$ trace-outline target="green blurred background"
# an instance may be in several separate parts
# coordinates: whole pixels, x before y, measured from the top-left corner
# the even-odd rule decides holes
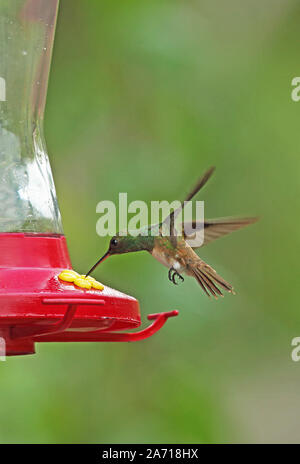
[[[299,123],[300,105],[291,100],[291,79],[299,74],[299,33],[300,5],[297,0],[188,0],[142,1],[61,0],[46,113],[46,136],[65,230],[74,268],[83,272],[106,250],[108,239],[96,236],[96,203],[105,199],[117,201],[119,192],[128,192],[128,200],[174,200],[182,197],[200,174],[213,163],[217,166],[216,174],[199,199],[204,199],[207,217],[234,215],[261,215],[260,223],[209,245],[200,254],[234,286],[238,294],[215,302],[208,299],[191,278],[176,288],[168,282],[166,269],[145,253],[113,257],[94,273],[102,281],[139,299],[143,321],[150,312],[179,309],[180,317],[169,321],[160,333],[146,341],[134,344],[39,344],[36,356],[12,358],[1,364],[0,400],[0,442],[93,443],[143,442],[148,443],[299,442],[298,420],[300,409],[299,377],[300,364],[291,361],[291,338],[300,335],[300,313],[298,305],[299,243],[297,208],[299,193]]]

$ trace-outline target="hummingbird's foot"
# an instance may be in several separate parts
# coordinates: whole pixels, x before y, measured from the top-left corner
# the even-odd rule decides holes
[[[179,274],[177,270],[172,267],[169,269],[168,276],[169,280],[172,282],[174,283],[172,284],[178,285],[178,282],[176,282],[176,277],[178,277],[183,283],[184,279],[183,276],[180,274]]]

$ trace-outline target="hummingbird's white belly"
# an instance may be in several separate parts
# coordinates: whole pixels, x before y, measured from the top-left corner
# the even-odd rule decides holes
[[[183,267],[180,263],[180,262],[176,260],[177,259],[169,256],[168,256],[164,253],[159,252],[154,248],[151,254],[152,254],[153,257],[162,264],[169,269],[172,267],[179,272],[183,269]]]

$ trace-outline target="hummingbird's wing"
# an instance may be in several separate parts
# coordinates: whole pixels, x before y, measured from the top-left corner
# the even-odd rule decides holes
[[[199,179],[194,187],[191,191],[186,197],[184,201],[190,201],[201,189],[207,182],[212,175],[215,170],[215,167],[213,166],[207,170]],[[184,202],[182,202],[182,207],[184,207]]]
[[[196,234],[203,230],[204,226],[204,240],[201,246],[207,245],[209,243],[232,232],[242,228],[258,221],[258,217],[251,217],[247,218],[222,218],[206,220],[205,219],[204,223],[194,221],[189,223],[185,223],[183,230],[183,235],[186,240],[195,240]],[[198,248],[200,247],[196,246],[194,249]]]
[[[180,208],[179,208],[171,213],[163,222],[164,224],[168,224],[170,228],[170,238],[173,245],[174,246],[176,246],[177,241],[176,236],[175,224],[175,220],[180,211],[184,208],[185,204],[186,201],[190,201],[200,190],[207,182],[213,173],[215,169],[214,165],[204,173],[200,178],[194,187],[181,204]]]

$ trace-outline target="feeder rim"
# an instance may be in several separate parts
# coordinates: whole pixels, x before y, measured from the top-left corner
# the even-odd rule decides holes
[[[48,297],[41,300],[44,305],[50,304],[67,305],[66,312],[60,321],[45,327],[11,327],[11,339],[17,340],[30,338],[34,341],[41,342],[100,342],[104,341],[109,342],[122,342],[139,341],[148,338],[161,329],[166,322],[168,318],[177,316],[180,312],[176,310],[152,314],[148,315],[147,319],[154,322],[151,325],[141,331],[135,332],[104,332],[103,328],[85,333],[73,331],[66,331],[71,325],[77,309],[78,305],[98,305],[104,304],[104,300],[95,299],[67,298]]]

